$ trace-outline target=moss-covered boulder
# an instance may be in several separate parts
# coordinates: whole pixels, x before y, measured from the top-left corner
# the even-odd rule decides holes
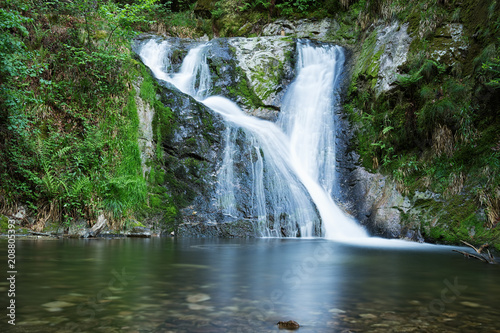
[[[260,37],[256,38],[232,38],[228,41],[233,48],[237,61],[237,65],[241,68],[249,82],[249,86],[262,103],[258,108],[252,107],[246,108],[248,113],[261,118],[272,120],[276,119],[278,110],[281,106],[281,100],[285,91],[285,87],[289,84],[293,77],[293,71],[292,56],[295,51],[295,43],[291,38],[279,37]]]

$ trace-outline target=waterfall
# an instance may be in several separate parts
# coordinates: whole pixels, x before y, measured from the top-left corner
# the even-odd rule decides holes
[[[170,45],[167,40],[159,43],[151,38],[141,49],[140,56],[144,64],[150,68],[157,79],[163,80],[172,84],[181,91],[193,97],[198,100],[202,100],[207,97],[210,89],[211,82],[209,69],[204,52],[206,45],[203,44],[190,50],[184,59],[178,73],[171,73],[172,69],[172,65],[170,59],[172,52]]]
[[[237,217],[239,213],[237,200],[241,175],[236,172],[235,157],[239,152],[250,157],[249,166],[251,181],[251,202],[245,204],[250,206],[251,218],[256,219],[258,232],[264,237],[297,236],[305,237],[320,236],[338,239],[367,237],[365,230],[341,210],[332,198],[335,192],[335,130],[334,113],[338,103],[338,85],[345,59],[342,47],[327,45],[314,45],[306,40],[298,40],[297,48],[296,78],[285,93],[279,118],[275,123],[248,116],[233,102],[221,96],[209,96],[211,81],[205,52],[211,43],[206,43],[190,49],[184,60],[178,73],[174,73],[168,57],[171,52],[168,41],[158,42],[151,40],[144,44],[139,53],[145,65],[149,67],[157,78],[171,83],[183,92],[192,96],[224,117],[227,123],[225,152],[218,176],[219,205],[225,215]],[[236,144],[238,135],[243,135],[246,143],[243,148]]]

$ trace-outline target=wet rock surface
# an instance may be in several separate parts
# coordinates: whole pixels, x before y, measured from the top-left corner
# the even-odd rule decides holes
[[[195,206],[198,213],[196,220],[207,221],[215,220],[215,216],[218,211],[213,202],[215,194],[214,190],[217,182],[216,173],[223,152],[224,140],[221,135],[224,131],[225,126],[220,115],[195,100],[191,97],[182,93],[168,83],[164,83],[161,99],[164,105],[170,108],[174,114],[176,126],[174,130],[164,138],[162,144],[165,158],[164,167],[166,171],[170,173],[169,180],[166,184],[170,192],[183,202],[190,203]]]
[[[126,233],[127,237],[132,237],[147,238],[151,237],[151,232],[150,228],[144,227],[133,227],[130,231]]]
[[[253,222],[248,220],[237,220],[237,221],[225,223],[184,223],[178,226],[177,236],[180,237],[207,238],[249,238],[256,237],[256,234]]]
[[[279,329],[294,330],[299,329],[300,327],[300,326],[296,321],[290,320],[288,321],[279,321],[277,324]]]

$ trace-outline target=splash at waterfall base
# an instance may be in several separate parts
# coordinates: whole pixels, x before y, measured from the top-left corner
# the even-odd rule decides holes
[[[135,50],[143,63],[148,66],[160,84],[157,92],[164,106],[171,109],[176,126],[157,141],[157,150],[164,159],[163,171],[168,174],[164,186],[180,200],[182,220],[176,231],[177,236],[196,237],[304,237],[353,238],[366,237],[366,233],[346,211],[363,223],[370,220],[370,210],[379,209],[361,204],[363,188],[352,177],[360,170],[355,164],[355,158],[346,158],[350,134],[349,127],[340,107],[339,86],[343,81],[344,55],[340,48],[328,44],[280,38],[234,39],[218,39],[205,43],[176,39],[165,40],[151,36],[137,40]],[[248,116],[257,108],[271,110],[280,110],[276,123]],[[392,237],[400,237],[402,229],[376,226],[367,228],[377,234]],[[273,89],[262,89],[262,82],[273,81]],[[412,238],[420,241],[418,230]],[[282,70],[266,71],[269,66]]]

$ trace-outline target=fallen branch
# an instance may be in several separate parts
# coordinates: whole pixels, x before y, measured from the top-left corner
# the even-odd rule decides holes
[[[461,240],[462,243],[470,247],[475,250],[478,254],[482,254],[481,253],[485,248],[489,247],[489,244],[487,243],[483,244],[479,249],[475,248],[474,246],[469,243],[465,241]]]
[[[458,250],[451,250],[453,251],[462,254],[466,257],[469,258],[473,258],[481,261],[487,263],[494,264],[498,264],[498,263],[494,257],[487,248],[490,244],[486,243],[477,248],[465,241],[461,240],[462,243],[468,246],[473,249],[479,255],[472,254],[464,251]],[[482,253],[485,248],[488,254],[489,255],[482,254]]]
[[[464,256],[468,258],[472,258],[477,259],[483,262],[489,262],[484,257],[475,255],[470,253],[468,253],[464,251],[456,250],[452,250],[452,251],[463,254]]]

